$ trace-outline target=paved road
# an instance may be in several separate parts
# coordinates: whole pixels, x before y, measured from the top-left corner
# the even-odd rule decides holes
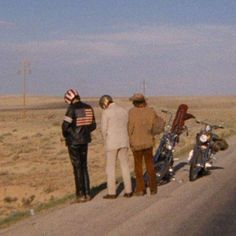
[[[7,229],[1,230],[0,234],[5,236],[14,235],[21,236],[88,235],[162,235],[166,236],[173,235],[195,236],[227,235],[236,235],[236,153],[234,149],[236,140],[230,139],[231,146],[228,150],[217,155],[218,158],[210,175],[203,177],[194,182],[188,182],[188,173],[189,167],[183,164],[176,174],[176,180],[160,187],[158,194],[154,196],[134,197],[128,199],[124,199],[121,194],[117,200],[106,200],[102,199],[104,192],[99,193],[91,202],[80,204],[75,204],[71,205],[34,216]]]

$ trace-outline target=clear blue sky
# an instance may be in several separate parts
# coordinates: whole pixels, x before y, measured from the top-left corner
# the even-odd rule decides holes
[[[0,1],[0,94],[22,94],[22,77],[17,73],[21,66],[21,62],[25,57],[30,63],[31,73],[27,78],[27,93],[34,95],[63,95],[67,88],[76,88],[82,96],[99,96],[105,93],[115,96],[128,96],[135,92],[142,91],[142,86],[144,79],[146,83],[146,92],[147,96],[170,95],[236,95],[236,0],[117,0],[4,0]]]

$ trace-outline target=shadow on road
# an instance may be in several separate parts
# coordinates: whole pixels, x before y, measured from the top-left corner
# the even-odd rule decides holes
[[[117,188],[116,191],[117,197],[124,189],[124,185],[122,181],[121,184],[120,182]],[[131,177],[132,191],[133,192],[134,192],[136,185],[136,181],[134,177]]]
[[[97,195],[102,191],[107,188],[107,183],[105,182],[103,183],[102,183],[99,185],[91,188],[91,195],[93,199],[96,195]]]
[[[176,172],[180,170],[181,168],[185,167],[185,165],[189,164],[186,162],[181,162],[179,163],[176,165],[175,165],[173,169],[174,169],[174,172]]]
[[[214,167],[210,167],[205,170],[200,171],[199,176],[198,174],[198,179],[209,176],[209,174],[210,176],[212,172],[210,171],[214,170],[212,171],[216,170],[220,170],[225,169],[223,167],[213,166]]]
[[[186,162],[181,162],[179,163],[173,167],[174,171],[174,175],[173,176],[167,175],[169,176],[163,178],[163,180],[162,178],[158,184],[160,186],[165,185],[171,182],[172,178],[174,178],[176,173],[177,172],[181,169],[185,167],[188,163]]]
[[[92,188],[91,191],[92,198],[93,198],[97,195],[102,191],[107,188],[107,183],[105,182],[97,186]],[[175,173],[179,171],[181,169],[185,167],[188,163],[186,162],[179,162],[178,164],[173,167]],[[124,190],[124,186],[123,182],[120,182],[117,187],[116,192],[117,196],[120,195],[123,190]],[[210,170],[224,169],[223,167],[219,167],[216,166],[209,168],[209,172],[207,173],[202,174],[202,176],[205,176],[210,174]],[[136,181],[134,177],[131,177],[132,189],[133,193],[134,192],[136,185]],[[166,184],[170,182],[170,180],[165,180],[160,183],[157,184],[160,186]]]
[[[225,168],[217,166],[216,166],[214,166],[207,169],[212,170],[220,170],[221,168],[221,170]]]
[[[105,189],[107,188],[107,183],[105,182],[97,186],[91,188],[91,194],[92,198],[95,198],[96,194],[97,195]],[[123,182],[120,182],[117,187],[116,192],[117,196],[124,190],[124,186]],[[131,177],[132,191],[134,191],[136,184],[135,178],[133,177]]]

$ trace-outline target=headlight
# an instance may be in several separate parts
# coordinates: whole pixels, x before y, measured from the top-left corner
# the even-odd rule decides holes
[[[172,145],[170,144],[166,144],[166,148],[169,150],[172,150]]]
[[[203,143],[207,142],[208,138],[208,136],[204,134],[202,134],[199,138],[199,140]]]
[[[166,132],[170,130],[172,128],[170,127],[172,126],[168,125],[164,127],[164,131]]]

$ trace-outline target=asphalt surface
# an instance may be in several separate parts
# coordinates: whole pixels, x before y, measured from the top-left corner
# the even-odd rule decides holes
[[[216,155],[217,159],[209,175],[200,178],[194,182],[188,182],[188,176],[189,166],[183,162],[177,163],[177,167],[176,180],[159,187],[157,195],[151,196],[148,194],[143,197],[133,197],[129,199],[125,199],[122,192],[116,200],[106,200],[101,197],[107,192],[101,191],[91,202],[70,205],[32,216],[31,218],[23,221],[6,229],[0,230],[0,234],[5,236],[14,235],[21,236],[88,235],[161,235],[167,236],[171,235],[192,236],[199,235],[203,236],[220,235],[236,235],[236,167],[235,163],[236,159],[236,153],[234,149],[236,142],[235,136],[229,140],[230,145],[229,149]]]

